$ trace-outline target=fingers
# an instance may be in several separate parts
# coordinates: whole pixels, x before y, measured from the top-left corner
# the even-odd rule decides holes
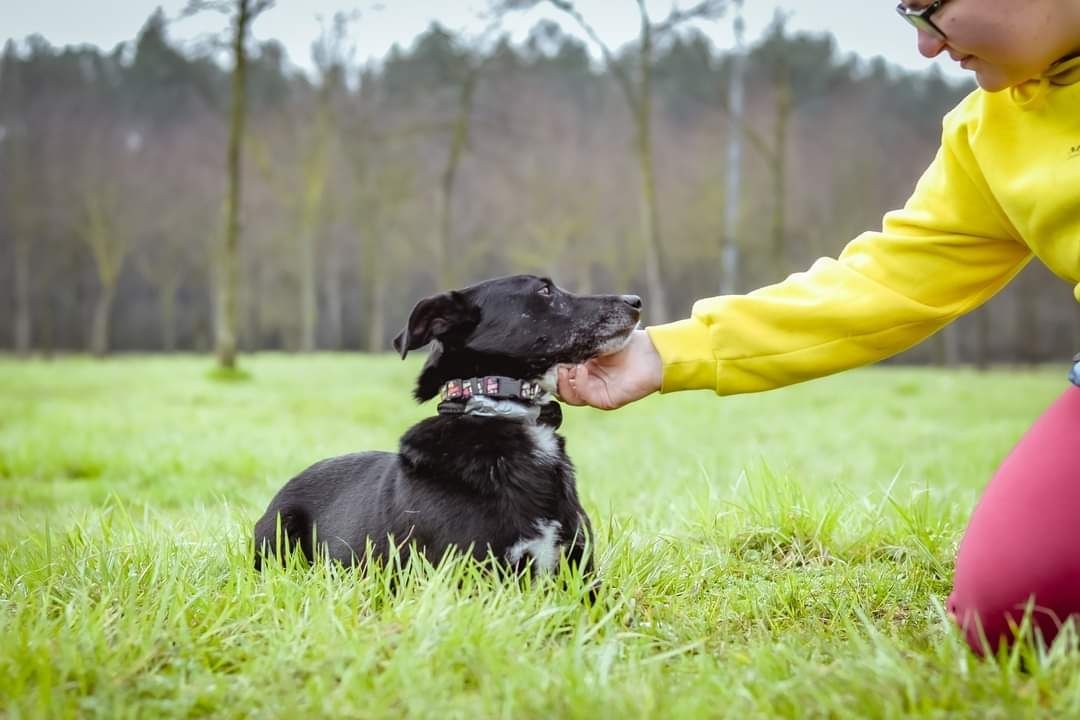
[[[582,398],[577,387],[577,368],[574,366],[567,366],[566,365],[558,367],[558,395],[560,400],[570,405],[579,406],[587,404]]]

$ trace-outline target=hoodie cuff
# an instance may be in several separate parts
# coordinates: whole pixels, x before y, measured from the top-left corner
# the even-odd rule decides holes
[[[661,393],[697,389],[717,390],[717,365],[712,345],[711,333],[708,326],[696,319],[691,318],[671,323],[645,328],[663,363]]]

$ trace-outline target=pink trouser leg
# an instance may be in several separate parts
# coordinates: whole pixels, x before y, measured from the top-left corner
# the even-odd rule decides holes
[[[1034,620],[1048,643],[1056,634],[1060,623],[1072,614],[1080,614],[1080,388],[1070,387],[1036,422],[1000,466],[974,510],[957,554],[953,591],[947,605],[965,631],[967,641],[977,653],[984,651],[979,626],[993,650],[1013,639],[1009,620],[1019,625],[1029,600],[1034,599]]]

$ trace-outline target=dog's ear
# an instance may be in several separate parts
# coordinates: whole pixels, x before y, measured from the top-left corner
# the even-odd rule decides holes
[[[422,347],[434,339],[466,334],[479,322],[479,310],[471,305],[461,292],[451,291],[423,299],[416,304],[411,313],[405,328],[393,341],[394,348],[404,359],[409,351]]]

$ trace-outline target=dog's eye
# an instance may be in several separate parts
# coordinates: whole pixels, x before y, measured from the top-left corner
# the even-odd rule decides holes
[[[547,285],[543,285],[537,292],[542,296],[549,297],[552,293],[551,286]]]

